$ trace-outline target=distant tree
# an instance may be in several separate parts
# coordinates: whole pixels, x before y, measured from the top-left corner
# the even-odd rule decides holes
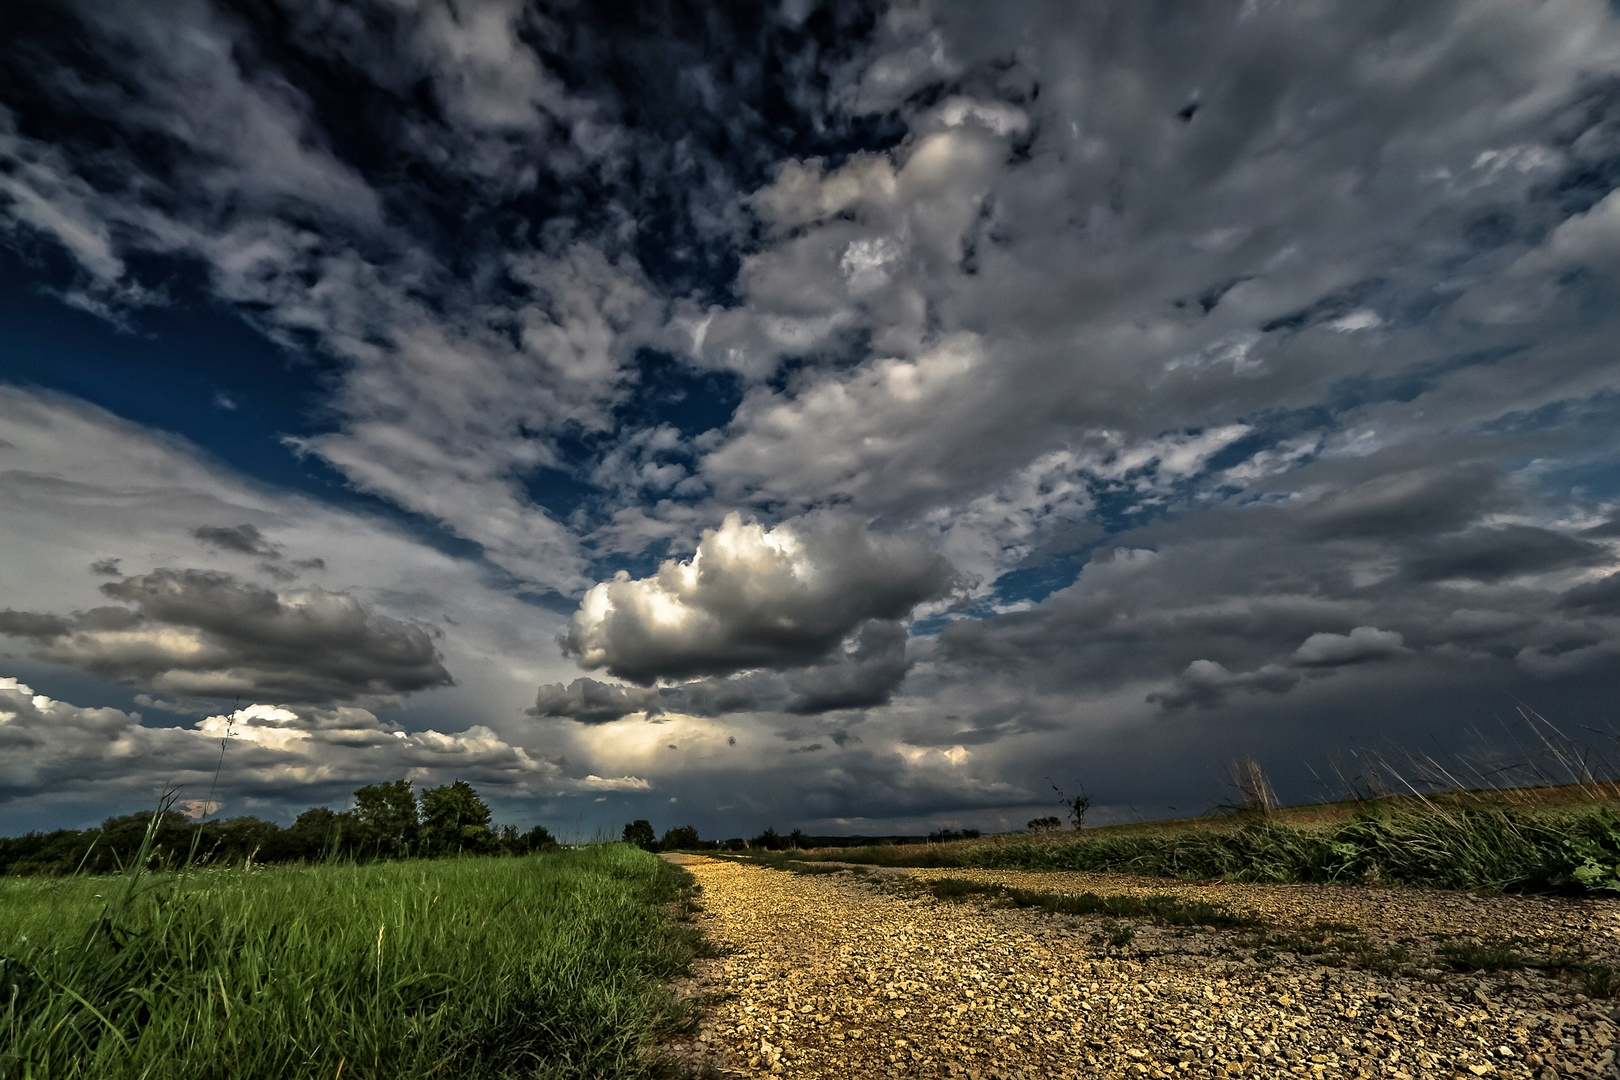
[[[1027,824],[1027,828],[1033,832],[1041,832],[1057,830],[1063,826],[1060,818],[1056,816],[1046,816],[1030,820]]]
[[[393,782],[368,785],[355,791],[352,820],[357,827],[356,845],[362,853],[393,857],[406,857],[416,848],[419,837],[419,821],[417,803],[409,781],[402,779]]]
[[[794,849],[798,849],[807,848],[811,846],[809,837],[800,828],[794,828],[787,837],[787,845]]]
[[[660,843],[660,849],[666,851],[699,849],[703,845],[696,827],[688,825],[669,829],[664,835]]]
[[[469,783],[458,779],[451,784],[424,790],[421,796],[421,829],[425,854],[444,855],[486,853],[495,850],[497,838],[491,826],[491,811]]]
[[[526,832],[520,833],[516,825],[504,825],[500,831],[500,848],[507,853],[514,855],[525,855],[558,848],[557,840],[542,826],[535,826]]]
[[[138,854],[153,812],[147,811],[105,819],[101,826],[95,853],[86,869],[102,871],[128,866],[132,858]],[[153,858],[156,865],[167,866],[182,862],[190,852],[194,824],[178,811],[168,810],[163,813],[156,830]]]
[[[200,833],[195,855],[199,862],[210,865],[228,865],[245,866],[254,862],[277,861],[279,857],[280,837],[283,831],[276,823],[249,816],[226,819],[215,819],[194,827]]]
[[[750,842],[751,846],[773,851],[782,849],[786,842],[773,827],[768,827]]]
[[[275,839],[273,854],[267,853],[266,860],[316,862],[335,853],[343,838],[343,816],[326,807],[314,807],[301,812],[292,824]]]
[[[623,831],[623,838],[625,842],[630,843],[649,851],[656,851],[658,847],[656,836],[650,822],[644,819],[638,819],[625,825]]]
[[[1091,799],[1081,784],[1078,794],[1071,798],[1064,793],[1056,784],[1052,783],[1053,790],[1059,795],[1059,803],[1067,809],[1068,815],[1075,830],[1079,831],[1083,829],[1085,816],[1091,804]]]

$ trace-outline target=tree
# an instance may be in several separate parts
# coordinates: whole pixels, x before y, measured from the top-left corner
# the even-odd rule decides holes
[[[451,784],[424,790],[421,799],[423,846],[429,855],[451,855],[465,853],[484,853],[494,850],[498,838],[491,827],[491,811],[469,783],[458,779]]]
[[[1067,796],[1056,784],[1052,783],[1053,790],[1059,795],[1059,803],[1066,808],[1074,829],[1078,832],[1084,828],[1084,820],[1091,803],[1091,797],[1086,793],[1083,783],[1080,787],[1079,793],[1072,798]]]
[[[623,836],[624,841],[635,845],[649,851],[656,851],[658,847],[655,834],[650,823],[643,818],[624,825]]]
[[[767,827],[762,833],[751,841],[751,846],[773,851],[780,850],[786,842],[773,827]]]
[[[808,836],[799,828],[795,828],[790,833],[787,839],[787,843],[790,848],[797,849],[806,848],[810,846],[810,841]]]
[[[355,791],[353,817],[358,829],[357,845],[363,850],[377,855],[405,857],[417,846],[419,831],[419,820],[416,800],[409,781],[402,779],[393,782],[368,785]]]
[[[315,861],[332,854],[342,838],[342,817],[327,807],[313,807],[299,814],[292,825],[284,830],[276,849],[276,859]]]
[[[688,825],[667,830],[660,843],[660,849],[666,851],[699,849],[702,845],[698,832],[695,827]]]
[[[1046,816],[1030,820],[1027,824],[1027,828],[1033,832],[1041,832],[1057,830],[1062,827],[1062,820],[1056,816]]]

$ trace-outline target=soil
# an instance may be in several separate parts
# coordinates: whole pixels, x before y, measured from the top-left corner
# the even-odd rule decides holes
[[[1616,1063],[1620,999],[1587,996],[1614,989],[1582,980],[1581,971],[1620,963],[1620,901],[1498,896],[1341,886],[1194,884],[1119,876],[959,870],[846,870],[803,875],[720,859],[671,854],[701,884],[699,923],[720,955],[697,962],[683,989],[707,1006],[699,1031],[666,1049],[692,1072],[765,1078],[968,1077],[974,1080],[1032,1080],[1049,1077],[1387,1077],[1397,1080],[1440,1078],[1620,1078]],[[1061,893],[1167,894],[1214,903],[1258,919],[1256,926],[1218,930],[1164,925],[1154,920],[1055,915],[982,897],[957,902],[936,900],[926,882],[944,876]],[[1501,954],[1544,966],[1490,972],[1457,970],[1446,949],[1499,945]]]

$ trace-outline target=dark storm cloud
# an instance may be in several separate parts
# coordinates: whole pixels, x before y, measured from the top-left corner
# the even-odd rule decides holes
[[[1233,673],[1215,661],[1197,660],[1178,676],[1170,689],[1149,694],[1145,700],[1172,712],[1192,706],[1211,708],[1222,703],[1235,691],[1286,693],[1300,681],[1300,674],[1275,665],[1268,665],[1254,672]]]
[[[670,712],[714,718],[740,712],[780,711],[800,715],[815,715],[836,710],[869,708],[888,702],[911,668],[905,628],[894,622],[868,621],[852,637],[849,648],[824,661],[785,672],[758,671],[732,677],[699,679],[658,688],[624,687],[582,677],[569,684],[542,684],[529,714],[538,718],[566,718],[585,724],[608,723],[638,712],[652,720]]]
[[[1288,475],[1293,498],[1213,511],[1116,534],[1117,546],[1097,552],[1074,583],[1033,610],[954,624],[945,630],[931,662],[994,681],[999,692],[1028,699],[1040,711],[1068,706],[1043,695],[1093,695],[1143,687],[1141,699],[1164,710],[1235,708],[1300,692],[1311,683],[1328,690],[1349,668],[1399,668],[1433,685],[1469,683],[1472,665],[1495,662],[1537,680],[1613,662],[1620,638],[1582,625],[1579,615],[1607,613],[1612,602],[1609,577],[1565,590],[1569,572],[1615,562],[1614,552],[1561,528],[1468,523],[1469,516],[1528,510],[1519,496],[1481,484],[1478,469],[1461,468],[1451,492],[1430,471],[1411,472],[1401,453],[1389,453],[1346,464],[1323,460]]]
[[[526,711],[529,715],[539,718],[566,718],[585,724],[609,723],[632,713],[645,712],[654,716],[661,710],[658,690],[611,685],[589,678],[578,678],[567,684],[546,684],[539,687],[535,705]]]
[[[785,679],[795,696],[787,703],[786,712],[812,714],[841,709],[866,708],[886,704],[905,677],[911,666],[907,656],[907,632],[899,623],[874,621],[865,624],[855,637],[854,648],[831,663],[821,664],[790,672]]]
[[[1517,575],[1581,566],[1602,565],[1613,557],[1605,546],[1541,528],[1515,525],[1509,526],[1476,528],[1462,533],[1437,537],[1421,546],[1421,553],[1407,562],[1407,572],[1419,581],[1438,581],[1461,578],[1490,582]]]
[[[258,528],[249,523],[233,527],[203,526],[194,530],[193,535],[200,543],[215,550],[258,556],[269,559],[280,558],[280,548],[267,542]]]
[[[101,591],[134,607],[106,607],[66,616],[9,611],[0,614],[0,632],[33,639],[35,657],[157,691],[195,697],[255,696],[277,700],[311,702],[398,695],[452,683],[428,634],[418,626],[376,614],[348,594],[316,588],[281,594],[216,571],[162,569],[103,585]]]
[[[1561,597],[1558,606],[1563,609],[1595,616],[1611,616],[1620,615],[1620,573],[1609,575],[1599,580],[1576,586]]]

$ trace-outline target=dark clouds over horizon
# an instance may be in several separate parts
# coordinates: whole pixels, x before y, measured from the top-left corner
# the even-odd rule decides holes
[[[1048,4],[848,3],[610,8],[561,4],[61,0],[0,15],[10,80],[0,91],[0,309],[14,326],[0,347],[0,671],[7,816],[39,824],[108,812],[183,773],[232,714],[252,737],[225,811],[274,813],[338,796],[357,775],[478,776],[508,816],[591,829],[638,815],[730,834],[768,825],[871,832],[938,824],[1015,827],[1049,801],[1047,776],[1083,780],[1109,812],[1207,805],[1226,757],[1256,755],[1297,798],[1324,754],[1376,745],[1491,755],[1481,731],[1524,704],[1572,727],[1613,727],[1605,692],[1620,668],[1620,21],[1609,3]]]

